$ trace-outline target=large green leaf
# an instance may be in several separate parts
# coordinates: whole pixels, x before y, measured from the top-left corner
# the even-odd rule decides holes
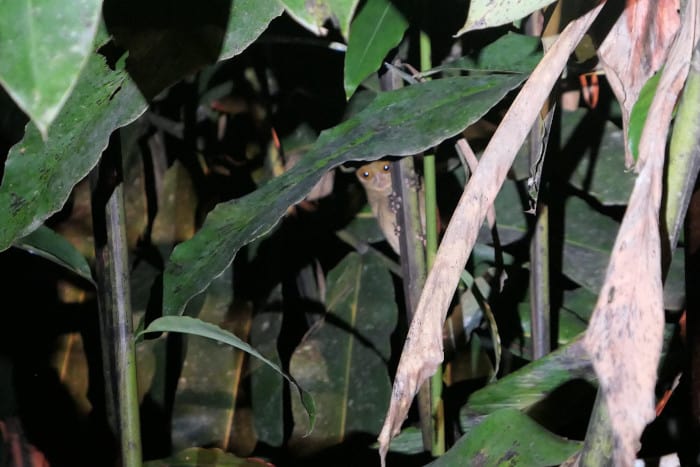
[[[390,50],[399,44],[408,26],[408,22],[394,5],[388,0],[369,0],[362,9],[352,23],[351,33],[345,57],[344,82],[346,97],[349,99],[363,80],[380,67],[385,57]]]
[[[600,129],[594,128],[590,125],[586,125],[587,110],[580,109],[573,112],[563,112],[562,119],[561,139],[566,142],[565,148],[572,147],[577,151],[581,150],[582,154],[570,179],[570,183],[577,188],[589,194],[606,206],[627,204],[637,175],[632,171],[626,171],[624,164],[624,138],[622,129],[608,121],[602,124]],[[599,143],[595,138],[591,142],[591,131],[602,131]],[[575,154],[566,153],[571,157]]]
[[[280,447],[284,441],[284,410],[282,394],[284,381],[280,375],[265,365],[251,361],[250,365],[251,405],[258,440],[270,446]],[[276,312],[266,311],[255,315],[251,329],[250,342],[258,351],[276,364],[281,365],[281,361],[278,353],[277,346],[279,336],[282,326],[283,314],[281,309]]]
[[[94,283],[89,264],[86,258],[66,239],[49,228],[42,226],[27,236],[22,238],[15,245],[16,247],[37,255],[49,260],[71,271],[89,281]]]
[[[639,144],[644,126],[646,122],[648,111],[654,98],[662,72],[657,72],[645,83],[641,90],[638,98],[631,110],[629,126],[629,148],[636,162],[639,152]]]
[[[69,3],[59,0],[36,2],[25,0],[0,0],[0,58],[0,82],[17,104],[34,122],[42,135],[46,138],[48,128],[57,116],[78,80],[80,72],[90,55],[100,16],[102,0],[77,0]]]
[[[147,103],[124,69],[123,61],[118,62],[116,70],[111,70],[101,55],[92,52],[72,93],[55,121],[53,134],[44,142],[34,128],[29,127],[23,139],[10,150],[0,191],[0,251],[7,249],[15,240],[28,234],[38,227],[51,215],[62,207],[74,186],[96,165],[112,131],[133,121],[146,109]],[[279,7],[271,4],[272,0],[253,4],[240,0],[245,4],[231,9],[221,56],[230,57],[240,52],[264,31],[271,20],[280,13]],[[99,46],[107,40],[106,33],[101,30],[95,42]]]
[[[616,221],[598,212],[579,198],[570,198],[566,204],[565,237],[562,270],[570,278],[579,284],[597,295],[602,285],[605,275],[615,239],[618,233],[619,225]],[[682,249],[678,248],[673,251],[673,256],[664,286],[664,305],[666,309],[675,310],[682,309],[684,299],[683,280],[682,282],[684,262]]]
[[[295,447],[305,452],[316,451],[342,441],[352,433],[378,434],[382,421],[381,416],[388,407],[391,389],[387,365],[390,354],[390,338],[397,321],[397,310],[391,276],[382,262],[373,255],[350,254],[328,274],[327,314],[322,322],[311,330],[294,352],[290,364],[290,372],[313,396],[318,408],[318,416],[315,429],[309,436],[303,436],[307,429],[298,404],[292,405],[295,416]]]
[[[499,38],[492,43],[484,47],[480,52],[477,59],[467,55],[422,73],[423,76],[429,76],[439,72],[454,70],[460,71],[465,70],[491,72],[519,72],[528,73],[533,70],[542,58],[541,43],[539,38],[515,33],[509,33]]]
[[[543,399],[556,388],[570,380],[583,379],[593,382],[596,378],[590,360],[577,339],[570,344],[561,348],[505,377],[495,383],[488,385],[472,394],[467,405],[460,411],[460,424],[465,431],[474,424],[474,420],[480,417],[504,408],[514,408],[520,410],[525,410]]]
[[[115,42],[128,51],[127,67],[131,77],[147,99],[152,99],[164,89],[205,66],[213,63],[222,58],[229,58],[243,50],[262,33],[272,19],[281,13],[281,6],[272,0],[256,2],[248,0],[208,0],[205,7],[189,0],[153,0],[146,2],[138,0],[119,0],[105,3],[104,16],[107,27]]]
[[[360,0],[279,0],[284,6],[288,14],[296,21],[304,27],[315,34],[321,36],[327,33],[324,24],[327,20],[332,20],[337,23],[343,36],[347,38],[350,21]]]
[[[186,316],[165,316],[155,320],[145,329],[136,334],[135,339],[141,338],[145,333],[154,332],[176,332],[194,335],[218,341],[244,351],[260,360],[276,371],[296,387],[298,391],[309,418],[309,426],[311,430],[314,426],[315,414],[314,402],[311,396],[277,365],[265,357],[248,344],[230,332],[214,324]]]
[[[617,233],[619,225],[616,221],[595,211],[585,202],[578,198],[570,198],[566,204],[565,233],[565,240],[562,269],[565,274],[575,281],[597,294],[602,283],[609,258]]]
[[[375,160],[386,155],[410,155],[426,149],[456,134],[481,117],[509,91],[525,80],[523,75],[460,77],[436,80],[381,94],[366,108],[343,123],[322,133],[314,145],[294,167],[246,197],[220,204],[208,215],[203,227],[194,238],[179,245],[174,251],[167,265],[164,280],[164,315],[179,314],[191,297],[205,289],[212,279],[222,272],[233,259],[239,248],[270,231],[290,206],[302,200],[326,171],[348,161],[357,160]]]
[[[44,220],[61,208],[69,196],[74,185],[88,174],[96,164],[114,129],[125,125],[136,119],[147,107],[138,90],[129,80],[122,63],[115,71],[110,70],[102,56],[92,53],[73,92],[53,124],[51,134],[45,142],[35,127],[28,126],[24,138],[10,150],[6,163],[4,176],[0,190],[0,251],[6,249],[17,239],[30,233],[42,224]]]
[[[218,342],[209,339],[187,338],[186,351],[173,402],[171,437],[172,449],[176,451],[192,446],[226,446],[229,442],[231,426],[236,412],[236,396],[240,382],[243,353],[232,346],[221,346]],[[206,293],[206,298],[199,312],[198,318],[207,322],[216,323],[231,322],[238,332],[249,324],[245,316],[231,316],[242,308],[233,308],[232,271],[229,267],[224,273],[212,282]]]
[[[224,39],[221,53],[219,59],[227,59],[239,54],[249,46],[268,26],[271,21],[282,14],[283,9],[280,3],[276,0],[235,0],[232,5],[227,29]]]
[[[458,31],[457,35],[461,35],[469,31],[488,28],[503,25],[519,19],[554,2],[554,0],[527,0],[515,2],[508,0],[473,0],[469,2],[469,9],[465,25]]]
[[[454,446],[444,455],[428,465],[436,467],[462,466],[466,465],[493,466],[509,465],[538,466],[559,465],[581,448],[581,443],[564,439],[551,433],[516,409],[506,408],[494,412],[456,442]]]

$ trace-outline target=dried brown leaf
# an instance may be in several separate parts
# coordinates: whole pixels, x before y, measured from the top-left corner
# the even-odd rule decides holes
[[[382,466],[392,437],[398,433],[413,399],[422,383],[433,374],[443,359],[442,330],[448,306],[468,257],[474,245],[478,230],[503,183],[517,152],[572,52],[602,8],[603,3],[573,22],[563,31],[555,45],[545,55],[511,106],[487,147],[479,165],[459,201],[436,256],[434,265],[428,277],[408,333],[395,378],[390,406],[379,438]]]
[[[655,116],[645,123],[640,146],[639,172],[624,219],[621,225],[598,301],[584,340],[584,345],[591,356],[609,412],[614,438],[614,465],[632,466],[639,446],[639,438],[646,424],[654,418],[654,392],[657,368],[662,345],[664,316],[661,273],[661,244],[659,218],[666,139],[674,105],[687,75],[692,51],[697,41],[697,24],[700,14],[697,0],[689,0],[681,29],[666,62],[649,114]]]
[[[669,47],[678,30],[680,23],[678,12],[680,0],[651,0],[649,1],[627,1],[627,6],[599,48],[598,56],[609,83],[621,107],[624,133],[626,141],[631,111],[645,82],[664,65]],[[625,145],[627,167],[633,166],[633,158],[628,145]]]

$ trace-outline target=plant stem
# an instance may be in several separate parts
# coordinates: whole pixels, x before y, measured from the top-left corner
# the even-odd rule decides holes
[[[128,261],[121,170],[121,145],[119,139],[120,132],[115,131],[99,165],[90,175],[95,245],[100,327],[105,384],[107,417],[118,441],[121,460],[120,464],[129,467],[142,466],[139,408],[133,335]]]
[[[428,272],[434,262],[438,245],[438,230],[435,159],[434,154],[426,154],[423,160],[425,200],[426,259],[426,265]],[[439,366],[436,372],[431,379],[431,412],[433,424],[433,435],[431,452],[433,456],[441,456],[445,451],[445,436],[444,407],[442,399],[443,379],[443,368]],[[420,68],[422,72],[432,69],[431,56],[431,47],[430,38],[425,32],[420,31]]]

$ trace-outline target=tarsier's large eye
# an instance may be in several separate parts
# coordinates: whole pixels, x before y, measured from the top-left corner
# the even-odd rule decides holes
[[[362,177],[365,178],[369,178],[370,174],[370,172],[368,171],[363,171],[362,173]]]
[[[388,164],[384,164],[383,166],[383,170],[386,172],[390,171],[390,165]]]

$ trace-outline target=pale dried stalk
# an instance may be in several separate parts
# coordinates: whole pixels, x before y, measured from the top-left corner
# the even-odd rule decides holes
[[[523,143],[541,108],[565,66],[570,55],[602,8],[602,3],[567,26],[557,41],[543,58],[516,98],[488,145],[477,169],[465,188],[440,245],[434,265],[430,272],[407,336],[394,383],[390,405],[379,439],[381,460],[383,466],[391,438],[398,433],[414,396],[422,383],[433,374],[443,359],[442,330],[449,304],[458,283],[461,272],[474,245],[479,228],[503,183],[518,150]]]
[[[700,13],[697,0],[689,0],[679,32],[669,54],[651,106],[641,139],[638,164],[639,172],[628,206],[619,231],[600,294],[584,340],[584,346],[591,356],[607,406],[614,438],[613,465],[624,466],[633,465],[641,434],[646,424],[654,418],[654,391],[663,338],[664,313],[661,268],[661,243],[659,225],[659,211],[662,194],[663,170],[666,142],[674,105],[686,79],[693,49],[696,43]]]

